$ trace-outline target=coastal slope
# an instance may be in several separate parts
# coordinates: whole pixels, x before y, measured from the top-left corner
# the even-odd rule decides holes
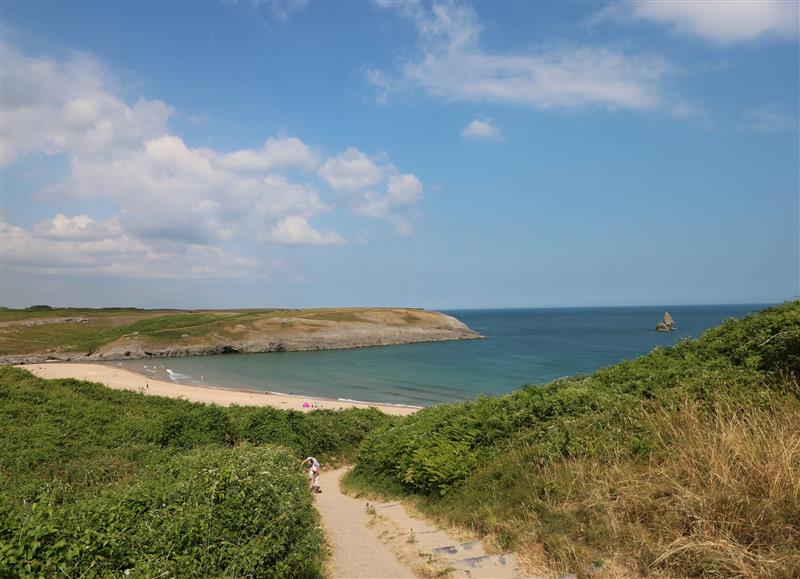
[[[39,363],[49,361],[82,361],[220,354],[225,353],[253,353],[334,349],[479,338],[479,334],[452,316],[436,312],[410,308],[349,308],[294,310],[204,310],[199,311],[118,309],[57,309],[40,306],[23,310],[0,309],[0,363]]]

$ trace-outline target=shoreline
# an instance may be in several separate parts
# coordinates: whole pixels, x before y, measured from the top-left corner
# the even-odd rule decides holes
[[[18,366],[43,379],[71,378],[100,383],[112,389],[127,390],[149,395],[161,396],[208,404],[212,403],[222,406],[268,406],[280,409],[306,412],[318,409],[376,408],[387,414],[404,416],[412,414],[422,407],[365,402],[350,400],[339,400],[309,396],[235,389],[212,385],[206,386],[189,385],[155,379],[132,370],[101,363],[67,363],[26,364]],[[304,407],[304,402],[310,406]]]
[[[118,360],[216,355],[329,350],[483,338],[455,317],[440,312],[405,308],[332,308],[326,309],[255,311],[246,315],[236,310],[212,310],[202,314],[208,319],[199,326],[183,327],[181,320],[194,313],[190,310],[179,310],[166,317],[161,311],[145,310],[124,315],[104,310],[63,310],[63,317],[18,316],[0,320],[0,332],[8,342],[6,352],[0,356],[0,363],[19,365],[41,364],[53,361],[66,362],[104,362]],[[98,346],[87,351],[66,351],[73,348],[68,324],[89,324],[78,332],[82,335],[94,335],[99,326],[114,328],[109,336],[98,336]],[[28,327],[50,325],[47,339],[30,339]],[[32,343],[37,343],[38,351],[27,351]],[[143,328],[135,325],[145,320],[150,320]]]
[[[360,343],[345,345],[312,345],[290,346],[280,343],[265,349],[250,349],[227,345],[196,348],[180,348],[156,349],[152,352],[124,350],[125,352],[89,354],[83,352],[57,353],[50,352],[44,353],[12,354],[0,356],[0,363],[24,367],[47,364],[78,364],[88,361],[94,364],[109,364],[117,361],[136,360],[163,360],[171,358],[234,355],[266,354],[352,350],[455,341],[487,339],[476,331],[474,335],[451,337],[426,337],[422,339],[409,339],[371,343]]]

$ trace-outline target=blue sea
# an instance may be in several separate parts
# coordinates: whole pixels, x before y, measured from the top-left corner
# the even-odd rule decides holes
[[[447,311],[487,338],[478,340],[427,343],[346,350],[212,356],[123,361],[120,365],[139,372],[180,383],[301,395],[313,401],[316,397],[421,406],[510,392],[524,385],[546,383],[556,378],[584,373],[644,354],[659,346],[668,346],[682,339],[698,337],[707,329],[729,318],[740,318],[767,306],[763,305],[700,306],[463,310]],[[677,330],[669,333],[655,332],[654,326],[668,310],[677,324]]]

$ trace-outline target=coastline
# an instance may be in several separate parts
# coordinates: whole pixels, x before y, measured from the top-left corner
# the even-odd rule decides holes
[[[345,400],[337,400],[308,396],[229,389],[218,386],[197,386],[157,380],[130,370],[110,365],[95,363],[46,363],[44,364],[26,364],[19,366],[37,376],[46,379],[69,378],[97,382],[113,389],[133,391],[151,395],[182,399],[189,401],[224,406],[238,405],[243,406],[267,406],[287,410],[309,411],[319,409],[376,408],[387,414],[404,416],[412,414],[421,408],[416,407]],[[309,403],[310,407],[303,407],[303,403]]]
[[[333,308],[316,310],[264,311],[244,312],[237,310],[226,310],[197,312],[179,310],[167,315],[159,311],[146,311],[122,315],[104,310],[63,311],[70,316],[44,318],[12,311],[18,317],[0,320],[0,332],[6,347],[0,355],[0,363],[27,365],[51,362],[102,362],[118,360],[235,354],[329,350],[483,338],[454,316],[438,312],[406,308]],[[73,333],[85,340],[94,337],[97,343],[93,346],[76,347]],[[47,340],[37,337],[35,328],[44,325],[49,327]],[[97,336],[98,327],[110,328],[108,337]],[[191,316],[207,317],[203,323],[193,323]],[[35,342],[37,349],[30,349]]]

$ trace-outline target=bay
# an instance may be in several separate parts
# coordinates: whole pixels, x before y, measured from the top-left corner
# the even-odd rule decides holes
[[[187,384],[283,393],[314,397],[423,406],[509,392],[527,384],[541,384],[563,376],[590,373],[600,368],[647,353],[656,347],[669,346],[682,339],[698,337],[707,329],[729,318],[741,318],[767,305],[704,305],[700,306],[460,310],[446,311],[486,337],[479,340],[425,343],[344,350],[213,356],[123,361],[121,366],[159,378]],[[677,323],[677,330],[667,333],[655,332],[654,326],[668,310]]]

